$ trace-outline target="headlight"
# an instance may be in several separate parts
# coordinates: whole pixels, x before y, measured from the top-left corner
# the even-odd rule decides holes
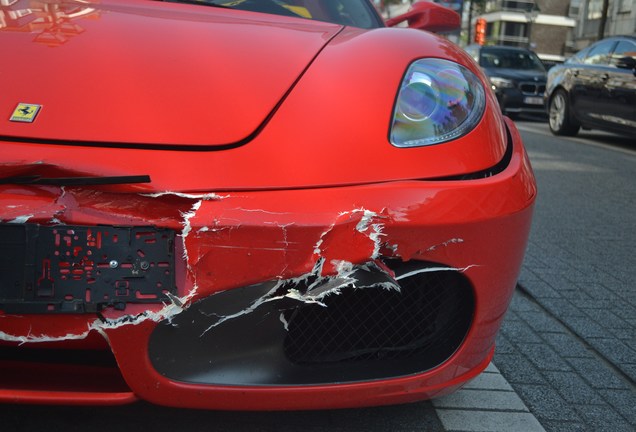
[[[397,147],[410,147],[431,145],[455,139],[467,133],[474,128],[481,118],[485,107],[485,94],[481,82],[470,70],[456,63],[440,59],[422,59],[413,63],[408,69],[400,87],[394,111],[390,134],[390,142]]]
[[[510,88],[514,87],[514,83],[510,80],[499,77],[490,77],[489,79],[491,83],[494,87],[503,88]]]

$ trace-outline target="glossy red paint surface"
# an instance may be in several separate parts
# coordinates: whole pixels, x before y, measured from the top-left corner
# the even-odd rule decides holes
[[[156,322],[145,320],[136,325],[102,329],[116,357],[124,378],[134,394],[157,403],[224,409],[293,409],[356,406],[403,402],[436,396],[472,377],[486,365],[493,347],[495,335],[507,307],[522,259],[535,191],[529,166],[515,133],[516,150],[509,168],[499,176],[470,182],[402,182],[347,188],[228,194],[202,201],[196,215],[189,219],[192,229],[185,240],[190,271],[184,274],[183,294],[197,282],[196,299],[219,291],[277,277],[291,277],[310,272],[316,261],[316,246],[322,238],[320,254],[330,260],[364,261],[372,252],[375,244],[368,236],[355,230],[363,215],[361,207],[375,213],[374,220],[383,224],[383,245],[393,245],[394,251],[383,250],[388,256],[444,262],[459,268],[473,266],[464,272],[474,285],[477,298],[476,319],[468,339],[451,360],[435,370],[416,376],[377,382],[303,388],[241,388],[200,386],[169,381],[153,370],[147,357],[146,341]],[[61,209],[50,203],[27,209],[44,221],[55,214],[66,222],[75,224],[124,222],[121,216],[113,217],[112,211],[130,209],[126,222],[153,221],[169,226],[179,225],[174,209],[187,212],[197,200],[168,196],[156,198],[102,193],[86,193],[69,189],[65,208]],[[62,338],[71,334],[82,335],[97,321],[94,317],[4,316],[2,331],[11,334]],[[43,401],[45,396],[18,392],[22,401]],[[102,403],[112,403],[111,399],[104,397]],[[145,200],[157,203],[151,207]],[[6,188],[1,197],[7,198]]]
[[[396,92],[408,64],[423,57],[446,58],[468,64],[474,72],[481,74],[466,55],[448,42],[426,33],[402,29],[378,29],[370,31],[345,28],[329,43],[256,136],[232,151],[205,151],[195,157],[184,151],[147,152],[122,148],[114,158],[109,148],[78,146],[71,152],[62,152],[58,145],[5,145],[7,155],[4,162],[18,164],[46,162],[60,170],[105,175],[134,172],[152,175],[153,189],[196,191],[312,187],[449,176],[490,168],[500,160],[506,148],[501,117],[495,109],[487,110],[480,124],[466,139],[424,148],[399,149],[386,144]],[[126,18],[144,23],[147,18],[134,7],[131,13],[109,12],[104,19],[77,18],[89,28],[61,46],[49,47],[32,42],[28,36],[3,29],[1,46],[5,56],[27,65],[46,55],[56,62],[63,58],[74,77],[69,81],[53,67],[51,80],[44,80],[36,72],[48,65],[11,68],[9,81],[24,85],[7,87],[7,105],[2,108],[8,117],[18,101],[44,105],[34,124],[0,122],[0,136],[61,139],[60,144],[78,145],[77,140],[155,144],[224,145],[246,138],[265,119],[334,30],[332,24],[306,24],[306,20],[286,19],[294,24],[279,25],[278,31],[265,26],[264,34],[292,32],[288,39],[295,39],[298,26],[309,40],[301,47],[283,47],[297,56],[311,50],[292,72],[278,73],[276,65],[288,59],[268,63],[254,60],[253,49],[246,53],[231,47],[231,56],[243,63],[225,77],[241,77],[233,86],[223,80],[218,67],[198,50],[186,53],[161,45],[162,51],[188,54],[189,62],[169,60],[165,54],[156,59],[149,77],[139,69],[121,76],[108,65],[114,62],[127,69],[135,56],[146,58],[145,46],[156,47],[152,40],[135,50],[133,45],[104,57],[96,47],[99,43],[120,46],[99,33],[110,31],[110,23]],[[238,25],[244,38],[261,39],[261,26],[252,31],[252,20]],[[74,64],[86,57],[96,57],[102,64],[89,73]],[[120,25],[116,31],[138,42],[137,27]],[[227,40],[228,36],[211,23],[200,26],[217,32],[212,40]],[[219,11],[191,7],[196,12],[215,20]],[[209,86],[235,89],[215,96],[206,94]],[[192,40],[179,42],[185,46],[201,42],[195,25]],[[235,128],[242,129],[232,138],[215,138],[215,134],[228,134]],[[246,115],[267,100],[257,116]],[[193,69],[210,77],[189,77]],[[99,35],[99,42],[92,42],[91,30]],[[163,166],[166,160],[173,161],[168,171]],[[284,17],[272,17],[273,23],[279,23]],[[102,2],[99,8],[107,8],[110,3]],[[271,96],[272,88],[278,88],[276,96]],[[167,2],[157,6],[162,12]],[[495,99],[488,93],[489,105]],[[320,171],[307,168],[320,165]],[[140,6],[153,2],[137,1]],[[271,64],[276,73],[269,75]]]
[[[19,101],[44,105],[34,124],[16,124],[0,119],[0,176],[149,175],[152,183],[87,187],[0,184],[0,222],[83,225],[150,225],[175,229],[179,234],[176,275],[180,304],[128,305],[124,311],[105,310],[101,318],[94,315],[9,315],[0,311],[0,345],[18,350],[20,346],[113,351],[117,366],[104,373],[94,388],[47,383],[46,373],[32,374],[28,366],[0,360],[0,367],[11,367],[18,379],[0,379],[0,402],[116,404],[142,398],[159,404],[218,409],[295,409],[348,407],[406,402],[446,394],[481,372],[492,356],[495,336],[508,306],[523,258],[536,191],[533,174],[514,123],[505,123],[490,92],[482,121],[468,135],[451,142],[428,147],[397,149],[387,139],[396,91],[408,65],[417,58],[437,57],[465,64],[483,80],[477,67],[453,45],[430,34],[401,29],[361,30],[291,18],[135,0],[127,3],[105,1],[88,8],[99,13],[71,20],[86,30],[54,48],[33,42],[33,33],[0,32],[1,53],[25,64],[42,61],[34,70],[52,65],[47,83],[30,68],[24,76],[10,71],[16,86],[1,86],[9,101],[0,107],[8,116]],[[148,357],[148,337],[159,322],[199,299],[248,284],[306,276],[324,258],[323,275],[334,275],[339,262],[363,263],[378,256],[436,262],[462,270],[473,286],[476,302],[473,324],[463,344],[447,362],[425,373],[368,382],[292,387],[260,387],[195,385],[172,381],[155,371]],[[509,145],[513,153],[505,170],[489,177],[466,180],[442,180],[438,178],[475,172],[497,165]],[[78,145],[75,140],[140,144],[139,148],[111,148],[95,143]],[[232,149],[214,150],[207,148],[239,141],[251,135],[250,139]],[[78,58],[89,51],[90,72],[78,67]],[[183,117],[183,105],[197,108],[192,118]],[[89,104],[74,116],[68,111]],[[216,55],[201,55],[203,48],[214,51]],[[172,144],[192,144],[199,147],[177,147]],[[118,72],[108,67],[116,59]],[[109,57],[95,47],[108,48]],[[219,44],[231,38],[236,44]]]
[[[418,2],[413,3],[409,11],[401,15],[386,20],[386,25],[391,27],[403,22],[407,21],[409,28],[421,29],[436,32],[448,32],[456,30],[461,27],[461,18],[459,14],[451,9],[432,2]]]
[[[33,138],[129,143],[218,145],[235,143],[250,136],[267,117],[317,53],[341,29],[337,25],[299,20],[291,24],[274,16],[244,12],[137,0],[124,4],[115,1],[87,4],[79,9],[77,3],[50,4],[48,12],[39,12],[44,20],[66,20],[68,24],[81,27],[77,34],[65,43],[55,46],[34,37],[34,33],[46,32],[46,28],[31,32],[12,31],[5,27],[2,36],[3,58],[11,58],[12,67],[6,70],[5,81],[28,83],[28,87],[12,86],[3,89],[9,99],[41,104],[43,108],[36,124],[26,125],[17,123],[3,124],[1,135],[26,136]]]

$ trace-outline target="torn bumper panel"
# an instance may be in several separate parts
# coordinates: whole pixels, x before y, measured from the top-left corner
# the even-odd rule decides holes
[[[299,409],[364,406],[413,401],[448,393],[479,373],[492,357],[495,336],[508,306],[523,258],[536,191],[529,163],[521,146],[515,145],[509,166],[496,176],[470,181],[408,181],[338,188],[210,194],[161,193],[154,195],[121,194],[73,188],[15,186],[0,188],[0,202],[9,203],[0,218],[7,223],[54,227],[60,224],[91,228],[99,226],[151,227],[150,232],[174,231],[174,289],[153,288],[156,299],[130,296],[122,308],[109,301],[100,306],[84,306],[83,313],[20,310],[15,300],[7,302],[8,288],[3,285],[4,307],[0,316],[0,337],[4,354],[1,367],[12,374],[0,377],[0,400],[16,402],[123,403],[139,398],[166,405],[222,409]],[[68,361],[67,349],[115,356],[99,365],[102,374],[94,373],[92,359]],[[56,386],[46,380],[47,352],[60,369]],[[91,387],[77,378],[77,370],[93,378]],[[152,263],[166,259],[163,251]]]

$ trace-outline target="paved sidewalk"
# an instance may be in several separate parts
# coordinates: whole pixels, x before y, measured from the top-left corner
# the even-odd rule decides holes
[[[633,432],[636,428],[636,394],[632,385],[566,327],[545,312],[541,306],[534,302],[523,293],[518,291],[515,296],[498,339],[494,362],[547,431],[592,431]]]
[[[478,432],[508,432],[513,431],[536,432],[545,432],[545,430],[526,406],[496,367],[491,363],[485,371],[474,380],[455,393],[432,401],[438,416],[446,431]]]
[[[636,249],[636,152],[585,144],[585,130],[574,141],[521,130],[538,181],[539,191],[532,231],[519,285],[499,337],[494,362],[547,431],[636,431],[636,425]]]
[[[597,147],[534,134],[523,133],[537,179],[539,191],[532,231],[520,283],[535,300],[623,373],[632,383],[636,382],[636,178],[636,153]]]

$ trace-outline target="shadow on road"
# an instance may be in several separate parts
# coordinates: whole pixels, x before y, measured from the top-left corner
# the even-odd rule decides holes
[[[385,407],[316,411],[278,412],[240,412],[193,410],[161,407],[143,402],[139,402],[131,405],[108,407],[31,406],[25,405],[0,405],[1,430],[15,432],[38,431],[57,432],[113,431],[126,432],[164,431],[211,432],[286,432],[297,431],[310,432],[327,431],[331,432],[348,431],[443,431],[440,423],[430,403],[419,403]]]
[[[557,137],[566,141],[574,140],[583,140],[593,144],[603,144],[632,151],[636,151],[636,136],[631,136],[620,135],[598,130],[587,130],[581,129],[575,137]],[[526,115],[522,115],[515,119],[515,124],[522,130],[539,133],[550,136],[554,136],[549,129],[547,117]]]

